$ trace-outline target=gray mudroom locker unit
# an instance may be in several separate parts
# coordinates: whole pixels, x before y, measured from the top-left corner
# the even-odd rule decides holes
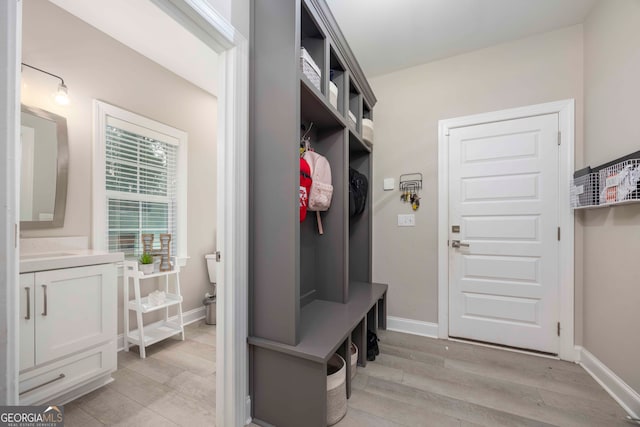
[[[250,236],[250,383],[254,423],[284,427],[318,427],[326,425],[327,399],[327,361],[336,351],[348,362],[351,340],[359,347],[359,365],[366,365],[366,331],[386,327],[386,284],[372,283],[372,211],[371,207],[372,147],[362,139],[362,118],[371,118],[376,99],[363,73],[324,0],[255,0],[252,4],[250,147]],[[321,213],[324,235],[318,233],[314,211],[301,224],[299,211],[300,143],[302,126],[310,130],[312,148],[327,158],[331,166],[334,190],[330,210]],[[364,213],[356,216],[349,216],[349,166],[368,176],[369,192]],[[321,72],[318,86],[301,71],[301,48],[306,49]],[[330,80],[338,87],[337,108],[330,101]],[[347,362],[347,395],[350,395],[350,366]],[[349,119],[349,110],[356,117],[355,123]]]

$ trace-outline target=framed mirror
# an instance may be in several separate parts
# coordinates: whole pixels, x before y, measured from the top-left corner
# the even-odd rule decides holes
[[[68,148],[68,139],[66,118],[41,109],[21,105],[21,166],[20,225],[22,230],[62,227],[64,223],[67,189],[69,155]]]

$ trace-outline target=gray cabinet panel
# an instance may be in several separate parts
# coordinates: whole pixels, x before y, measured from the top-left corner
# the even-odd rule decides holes
[[[259,386],[254,388],[253,399],[253,415],[257,420],[261,420],[278,427],[326,427],[327,380],[326,371],[326,363],[320,363],[258,347],[254,348],[253,383]]]
[[[299,267],[298,226],[299,162],[295,147],[300,136],[298,124],[299,119],[300,90],[296,58],[299,51],[299,36],[300,2],[295,0],[260,0],[253,3],[252,59],[251,88],[252,96],[250,157],[252,162],[251,179],[252,186],[250,208],[252,212],[251,232],[252,236],[251,261],[252,292],[252,334],[285,343],[295,344],[297,340],[296,331],[299,313]]]

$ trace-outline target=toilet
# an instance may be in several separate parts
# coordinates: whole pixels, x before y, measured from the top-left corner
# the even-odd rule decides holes
[[[217,265],[216,267],[217,262],[216,259],[216,255],[215,253],[213,254],[209,254],[205,255],[210,283],[214,286],[214,296],[215,294],[215,286],[217,282],[216,275]]]
[[[214,325],[216,324],[216,302],[217,267],[216,254],[207,254],[205,256],[210,284],[214,287],[212,293],[206,292],[203,302],[206,308],[205,324]]]

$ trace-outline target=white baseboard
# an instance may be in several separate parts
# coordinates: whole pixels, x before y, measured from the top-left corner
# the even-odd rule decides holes
[[[629,415],[635,418],[640,417],[640,394],[634,390],[604,364],[586,349],[580,346],[576,346],[576,350],[580,353],[579,363],[622,407]]]
[[[393,331],[422,336],[433,338],[438,338],[438,324],[434,323],[420,321],[389,316],[387,318],[387,329]]]
[[[183,321],[185,326],[196,322],[206,317],[206,308],[203,306],[183,313]],[[124,334],[118,335],[116,343],[118,352],[124,350]],[[170,321],[177,321],[177,315],[169,318]]]

